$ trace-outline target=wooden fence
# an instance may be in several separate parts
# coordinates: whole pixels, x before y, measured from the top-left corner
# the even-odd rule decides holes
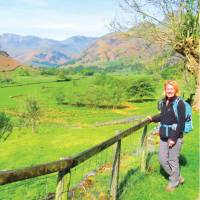
[[[150,122],[147,120],[145,120],[132,127],[123,131],[103,142],[87,150],[80,153],[73,157],[68,157],[61,160],[56,161],[22,169],[3,171],[0,172],[0,185],[3,185],[23,180],[58,172],[58,176],[57,183],[55,198],[57,200],[64,200],[68,199],[67,193],[69,189],[70,177],[70,170],[75,167],[97,154],[101,152],[112,145],[116,145],[115,151],[115,155],[112,169],[112,173],[110,191],[110,195],[111,199],[116,199],[117,197],[118,184],[119,174],[120,159],[121,147],[121,140],[126,137],[132,134],[136,131],[144,127],[143,133],[141,141],[141,149],[143,149],[142,154],[141,170],[145,171],[145,150],[144,146],[146,143],[147,130],[147,126]]]

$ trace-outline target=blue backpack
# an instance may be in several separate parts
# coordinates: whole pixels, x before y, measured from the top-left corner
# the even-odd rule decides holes
[[[184,102],[185,106],[185,120],[184,133],[186,133],[186,134],[192,131],[193,127],[192,122],[192,109],[189,103],[188,103],[179,97],[173,102],[173,109],[175,113],[175,115],[178,121],[178,111],[177,109],[179,101],[182,100]]]

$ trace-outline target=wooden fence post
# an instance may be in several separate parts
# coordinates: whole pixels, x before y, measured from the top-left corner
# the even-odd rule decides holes
[[[143,134],[141,140],[141,171],[144,172],[146,171],[146,162],[147,146],[147,125],[145,125],[143,132]]]
[[[116,145],[115,157],[114,160],[112,170],[111,185],[110,192],[111,198],[112,200],[116,200],[117,198],[118,187],[119,175],[120,160],[121,146],[121,140],[119,140]]]
[[[55,200],[67,200],[68,198],[68,193],[70,185],[71,172],[69,171],[60,171],[58,172],[58,176],[56,190]]]

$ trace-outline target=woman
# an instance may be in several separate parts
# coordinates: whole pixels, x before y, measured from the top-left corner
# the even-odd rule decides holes
[[[162,167],[169,176],[169,182],[166,188],[166,191],[173,191],[179,184],[183,184],[184,178],[180,176],[180,172],[179,161],[180,152],[183,141],[183,134],[185,118],[185,109],[184,102],[181,100],[178,101],[177,111],[178,109],[178,120],[173,109],[173,105],[174,101],[178,98],[179,89],[178,85],[176,81],[169,80],[165,82],[164,87],[165,98],[162,100],[161,107],[161,114],[156,117],[148,117],[149,120],[153,122],[160,122],[159,134],[160,136],[159,158],[159,161]]]

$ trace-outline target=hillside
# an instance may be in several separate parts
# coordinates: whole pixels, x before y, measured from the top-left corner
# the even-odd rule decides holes
[[[30,36],[23,36],[12,34],[4,34],[0,36],[0,45],[3,50],[9,53],[13,57],[25,64],[36,66],[56,66],[63,65],[72,66],[67,64],[73,62],[73,66],[82,65],[90,63],[101,62],[113,61],[117,60],[121,58],[133,58],[143,62],[147,63],[162,53],[161,48],[157,45],[144,40],[144,39],[134,36],[130,31],[125,33],[121,32],[117,32],[108,34],[100,38],[87,37],[81,36],[75,36],[62,41],[58,41],[50,39],[36,37]],[[139,29],[138,27],[135,29]]]
[[[9,71],[13,70],[19,66],[20,66],[20,62],[19,62],[14,59],[10,57],[8,53],[4,51],[0,51],[0,71]]]
[[[92,37],[76,36],[72,37],[62,41],[60,41],[49,39],[31,36],[22,36],[14,34],[4,34],[0,36],[0,45],[2,50],[6,51],[10,55],[25,64],[36,66],[57,66],[65,63],[73,59],[84,50],[92,43],[97,39]]]
[[[126,57],[130,58],[134,58],[143,62],[148,62],[150,61],[157,56],[161,54],[162,50],[161,49],[158,45],[150,43],[151,42],[146,41],[143,39],[133,36],[128,32],[126,33],[112,33],[104,36],[96,40],[96,42],[94,43],[80,55],[81,56],[77,59],[76,64],[81,64],[98,62],[111,61]]]

